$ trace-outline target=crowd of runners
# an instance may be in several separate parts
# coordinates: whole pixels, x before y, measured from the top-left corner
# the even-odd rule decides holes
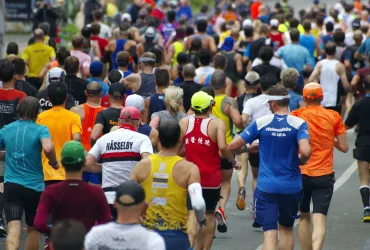
[[[369,188],[370,136],[370,59],[369,6],[358,0],[337,3],[334,7],[317,0],[302,10],[294,10],[286,0],[269,7],[263,1],[221,0],[214,6],[203,6],[200,13],[194,13],[188,0],[173,1],[133,0],[126,13],[121,13],[112,0],[104,6],[89,0],[89,9],[81,32],[73,36],[70,47],[58,46],[48,23],[40,23],[35,29],[27,47],[21,51],[16,41],[7,44],[6,58],[0,60],[0,156],[1,160],[0,213],[0,236],[6,237],[5,250],[39,250],[39,233],[46,235],[45,248],[59,250],[130,249],[211,250],[216,229],[221,233],[228,233],[226,206],[232,189],[237,189],[236,207],[243,212],[249,206],[254,228],[262,228],[264,235],[263,250],[294,249],[293,227],[295,220],[299,220],[300,250],[323,249],[327,216],[334,189],[335,177],[333,154],[335,148],[344,153],[348,152],[347,129],[355,127],[357,135],[353,157],[357,160],[360,177],[360,193],[364,209],[361,222],[370,222]],[[27,226],[27,240],[24,247],[20,242],[23,218]],[[103,22],[105,16],[112,12],[116,10],[108,25]],[[237,171],[237,186],[231,186],[233,171]],[[252,184],[246,183],[249,165],[253,178]],[[253,197],[245,197],[248,188],[253,190]]]

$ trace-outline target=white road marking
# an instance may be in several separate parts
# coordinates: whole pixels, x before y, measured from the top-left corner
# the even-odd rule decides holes
[[[357,169],[357,163],[355,160],[346,170],[340,177],[340,178],[336,180],[334,187],[334,192],[336,192],[341,186],[347,182],[352,175]],[[255,250],[262,250],[263,248],[263,244],[262,244]],[[296,220],[294,226],[295,227],[299,224],[299,220]],[[311,212],[312,210],[312,203],[311,205]]]

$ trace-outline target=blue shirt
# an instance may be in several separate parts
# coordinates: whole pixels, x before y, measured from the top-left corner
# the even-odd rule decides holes
[[[289,95],[289,100],[290,98],[289,104],[289,108],[290,112],[299,108],[299,103],[303,102],[303,100],[302,96],[296,93],[292,90],[290,90],[288,91]]]
[[[39,192],[43,191],[45,186],[44,181],[43,169],[41,159],[42,145],[40,140],[47,138],[51,138],[48,128],[46,126],[42,126],[30,121],[19,120],[3,127],[0,131],[0,149],[5,150],[6,151],[5,164],[6,171],[5,172],[5,183],[9,182],[21,185]]]
[[[362,44],[358,50],[358,51],[360,54],[368,56],[370,52],[370,38],[367,38],[363,44]]]
[[[285,61],[286,65],[290,68],[295,68],[299,73],[303,72],[304,66],[308,64],[311,64],[311,59],[308,50],[304,47],[298,44],[290,44],[282,47],[278,49],[277,54],[280,57]]]
[[[259,173],[257,187],[261,191],[269,193],[286,194],[291,194],[299,192],[302,188],[302,178],[299,166],[298,151],[298,142],[303,139],[309,139],[307,123],[300,118],[289,115],[281,115],[271,114],[259,118],[249,126],[241,134],[241,138],[247,143],[251,144],[254,140],[259,139],[259,154],[260,158]]]
[[[192,18],[192,10],[190,6],[179,6],[179,8],[176,14],[176,16],[177,20],[178,20],[184,16],[188,19],[186,20],[191,20]]]
[[[94,81],[97,82],[101,85],[102,89],[102,96],[103,96],[107,95],[109,90],[109,86],[103,81],[100,79],[92,77],[93,78],[90,78],[87,80],[89,83]]]
[[[327,43],[333,41],[333,36],[330,34],[323,36],[320,41],[320,48],[323,50],[326,44]]]
[[[315,39],[313,35],[305,36],[307,35],[301,34],[300,37],[300,45],[301,45],[307,49],[311,58],[311,64],[313,69],[315,66],[315,58],[314,54],[316,47],[315,43]]]

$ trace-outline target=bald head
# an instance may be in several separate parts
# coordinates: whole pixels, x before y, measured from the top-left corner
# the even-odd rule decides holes
[[[305,89],[310,89],[321,88],[321,85],[317,83],[313,82],[309,82],[311,83],[306,84],[304,88]]]
[[[361,30],[356,30],[354,33],[353,38],[355,42],[355,43],[360,45],[362,42],[363,38],[363,34]]]
[[[89,83],[88,84],[86,90],[86,95],[89,96],[100,96],[102,92],[102,86],[98,83],[99,82],[93,81]]]
[[[44,31],[42,29],[38,28],[36,29],[35,29],[34,33],[34,37],[36,41],[44,40]]]

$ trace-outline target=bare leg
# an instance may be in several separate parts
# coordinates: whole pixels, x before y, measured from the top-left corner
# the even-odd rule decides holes
[[[221,208],[225,211],[225,208],[230,195],[231,189],[231,180],[233,172],[233,169],[229,169],[231,170],[222,170],[222,181],[221,190],[221,194],[220,194],[222,198],[220,200],[219,204]]]
[[[196,240],[197,240],[198,233],[197,226],[197,222],[196,217],[194,211],[193,212],[192,210],[188,212],[187,231],[190,244],[191,248],[194,248]]]
[[[312,217],[313,230],[312,235],[312,250],[321,250],[324,243],[326,227],[326,216],[322,214],[313,214]]]
[[[302,213],[301,211],[301,214],[299,226],[299,236],[301,248],[303,250],[312,250],[312,241],[311,224],[310,213]]]
[[[248,154],[246,153],[244,153],[238,156],[240,161],[242,165],[240,170],[239,171],[237,175],[237,179],[238,187],[242,187],[241,186],[245,187],[246,179],[248,175]]]
[[[293,250],[294,246],[293,228],[289,228],[279,225],[280,240],[279,241],[279,250]]]
[[[276,230],[271,230],[264,232],[264,239],[263,246],[263,250],[275,250],[277,249],[278,235],[278,231]]]
[[[20,246],[21,225],[21,221],[15,220],[8,223],[8,234],[6,238],[5,245],[6,249],[9,250],[18,250]]]
[[[35,230],[35,228],[27,226],[27,238],[25,248],[27,250],[38,250],[39,248],[39,235],[38,231]]]
[[[196,249],[199,250],[211,250],[212,245],[215,233],[216,222],[215,219],[215,212],[213,211],[207,211],[206,214],[207,225],[203,228],[199,235]]]

